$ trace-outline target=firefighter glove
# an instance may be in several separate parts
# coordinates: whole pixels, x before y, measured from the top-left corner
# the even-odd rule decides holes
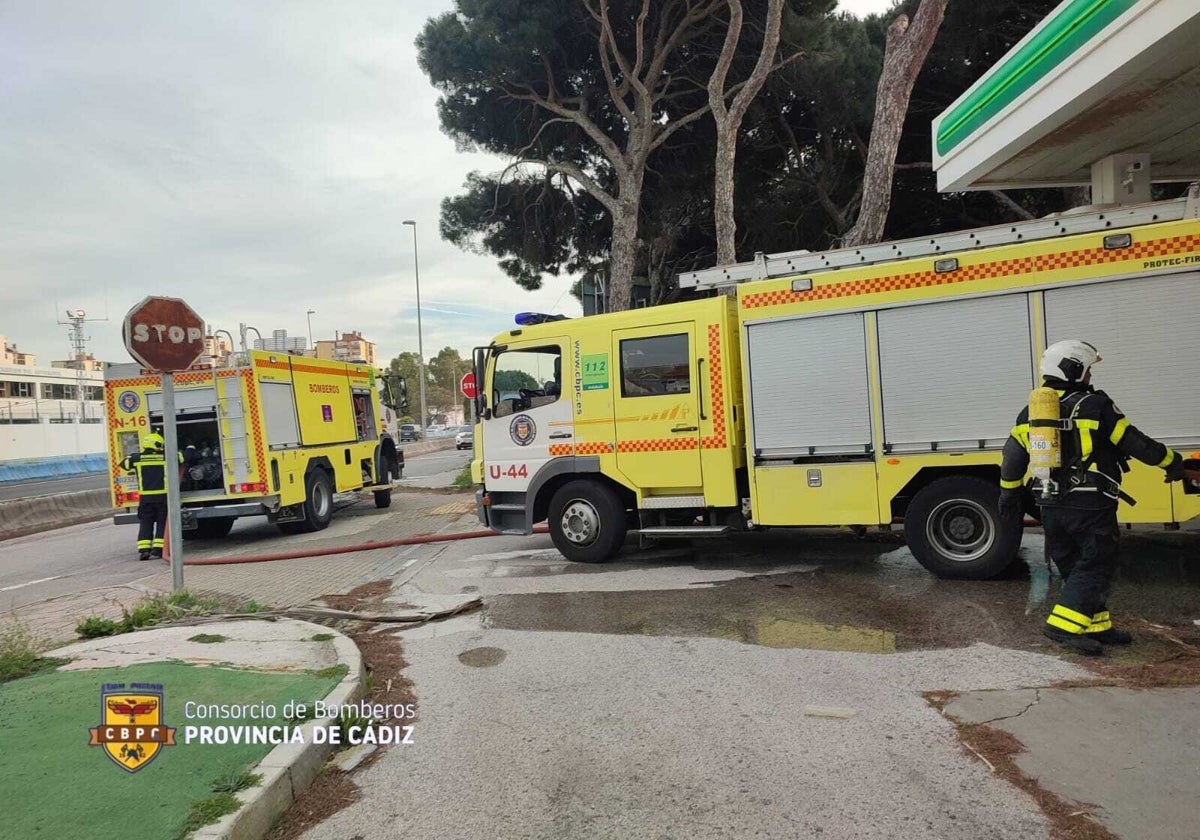
[[[999,496],[998,509],[1001,520],[1008,522],[1017,522],[1023,518],[1023,503],[1022,494],[1019,489],[1002,489]]]
[[[1165,475],[1164,482],[1168,483],[1178,481],[1182,481],[1185,477],[1185,461],[1179,453],[1175,453],[1174,458],[1170,465],[1165,468]]]

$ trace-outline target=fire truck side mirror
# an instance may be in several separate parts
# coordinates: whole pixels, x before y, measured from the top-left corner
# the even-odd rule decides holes
[[[405,413],[408,408],[408,393],[405,378],[393,374],[387,374],[381,378],[382,386],[381,399],[384,405],[399,413]]]

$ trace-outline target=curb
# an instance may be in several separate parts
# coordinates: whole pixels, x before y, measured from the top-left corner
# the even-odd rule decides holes
[[[344,749],[344,745],[312,744],[314,729],[334,724],[335,718],[326,717],[310,721],[302,725],[305,736],[305,744],[282,744],[274,747],[252,771],[262,776],[261,784],[235,794],[242,804],[239,810],[197,830],[190,835],[193,840],[259,840],[268,833],[276,821],[310,785],[335,750]],[[331,627],[290,619],[299,623],[308,624],[318,632],[335,634],[333,644],[340,663],[349,666],[349,672],[324,700],[329,704],[355,703],[365,694],[365,668],[359,649],[349,637]]]
[[[0,540],[10,539],[42,531],[105,518],[112,514],[110,489],[105,488],[22,499],[0,501]]]

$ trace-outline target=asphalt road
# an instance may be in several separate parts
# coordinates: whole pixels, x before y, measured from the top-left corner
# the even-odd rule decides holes
[[[132,582],[158,570],[158,566],[138,561],[133,547],[136,539],[136,525],[114,526],[111,521],[103,520],[0,542],[0,613],[42,600],[98,587]],[[445,487],[470,459],[471,452],[448,450],[406,458],[404,485]],[[239,519],[230,537],[268,549],[278,535],[262,518]],[[354,497],[339,497],[340,504],[346,504]],[[358,503],[373,511],[370,501]],[[104,486],[104,477],[100,475],[100,486]]]
[[[107,476],[102,472],[84,475],[6,483],[0,483],[0,501],[49,495],[53,495],[104,488],[108,486]]]

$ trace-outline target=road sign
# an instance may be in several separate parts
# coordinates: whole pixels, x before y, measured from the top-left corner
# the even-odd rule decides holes
[[[126,348],[132,357],[146,368],[159,371],[187,370],[204,352],[204,321],[182,299],[150,296],[144,299],[127,313],[124,323],[123,334]]]
[[[478,393],[475,376],[474,372],[469,372],[462,377],[460,384],[460,389],[464,396],[470,399],[474,399]]]
[[[162,373],[161,408],[161,429],[164,441],[165,471],[168,513],[166,536],[174,589],[179,592],[184,587],[182,534],[180,504],[180,478],[173,371],[186,370],[194,364],[204,351],[204,322],[182,299],[150,296],[144,299],[127,313],[123,326],[123,335],[126,348],[135,361],[147,368]]]

